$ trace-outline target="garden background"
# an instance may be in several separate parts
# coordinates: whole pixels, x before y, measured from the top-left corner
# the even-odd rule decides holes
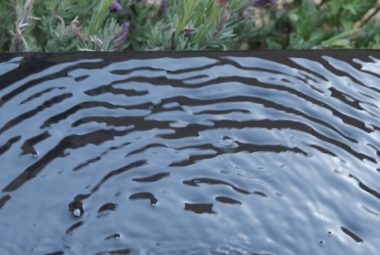
[[[380,7],[378,0],[208,0],[35,0],[3,0],[0,4],[0,52],[21,52],[25,51],[44,52],[88,51],[106,51],[211,50],[293,49],[354,48],[380,48],[380,23],[377,17]]]

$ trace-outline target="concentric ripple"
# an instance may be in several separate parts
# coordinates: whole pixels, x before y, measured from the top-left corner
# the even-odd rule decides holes
[[[107,53],[82,53],[55,55],[26,54],[22,55],[3,54],[0,58],[0,204],[0,254],[297,254],[379,254],[380,206],[380,51],[284,51],[280,52],[133,53],[122,55]]]

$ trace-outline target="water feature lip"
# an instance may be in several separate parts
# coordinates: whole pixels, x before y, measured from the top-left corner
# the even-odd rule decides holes
[[[310,59],[318,58],[323,55],[326,55],[344,60],[351,60],[353,56],[357,58],[362,58],[367,59],[371,53],[378,54],[380,50],[374,49],[317,49],[309,50],[302,49],[298,50],[259,50],[241,51],[237,50],[233,51],[139,51],[117,52],[97,52],[93,51],[79,52],[53,52],[49,53],[31,52],[16,52],[14,53],[10,52],[0,53],[0,61],[4,61],[6,59],[19,56],[27,57],[33,57],[37,59],[49,58],[54,59],[55,56],[58,60],[63,61],[59,58],[73,58],[77,59],[84,58],[100,58],[98,57],[112,58],[112,60],[124,59],[146,59],[168,57],[172,58],[195,57],[221,57],[225,56],[248,57],[254,57],[277,60],[281,61],[283,57],[306,57]]]

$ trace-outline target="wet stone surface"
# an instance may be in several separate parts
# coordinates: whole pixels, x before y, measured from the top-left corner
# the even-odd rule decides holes
[[[380,247],[379,237],[380,221],[380,52],[376,51],[271,51],[251,53],[244,52],[202,53],[133,53],[127,54],[97,53],[0,55],[0,244],[0,254],[290,254],[378,254]]]

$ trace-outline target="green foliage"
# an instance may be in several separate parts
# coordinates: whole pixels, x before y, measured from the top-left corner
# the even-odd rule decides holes
[[[225,2],[217,0],[168,0],[168,8],[162,13],[158,12],[161,0],[119,0],[125,11],[119,12],[109,12],[108,7],[114,0],[56,0],[52,1],[30,0],[11,0],[0,3],[0,14],[2,18],[0,25],[0,51],[73,51],[84,50],[88,51],[141,50],[216,50],[251,49],[298,49],[321,48],[380,48],[380,22],[375,18],[365,19],[372,10],[380,11],[376,6],[377,0],[326,0],[317,6],[313,0],[297,0],[283,4],[281,9],[276,3],[257,7],[254,0],[230,0]],[[123,45],[119,47],[114,39],[126,28],[122,26],[127,20],[130,25],[129,30],[124,32]]]
[[[8,14],[14,12],[12,4],[6,1],[2,2],[4,3],[0,3],[0,14],[1,18],[0,27],[0,49],[2,49],[6,50],[10,48],[11,42],[11,37],[12,39],[10,32],[13,28],[13,21],[12,16]]]
[[[88,31],[88,34],[92,35],[96,34],[97,31],[101,30],[106,21],[108,14],[108,6],[110,5],[111,1],[112,0],[101,0],[96,8],[94,8],[95,10],[90,19],[90,20],[87,31]]]

